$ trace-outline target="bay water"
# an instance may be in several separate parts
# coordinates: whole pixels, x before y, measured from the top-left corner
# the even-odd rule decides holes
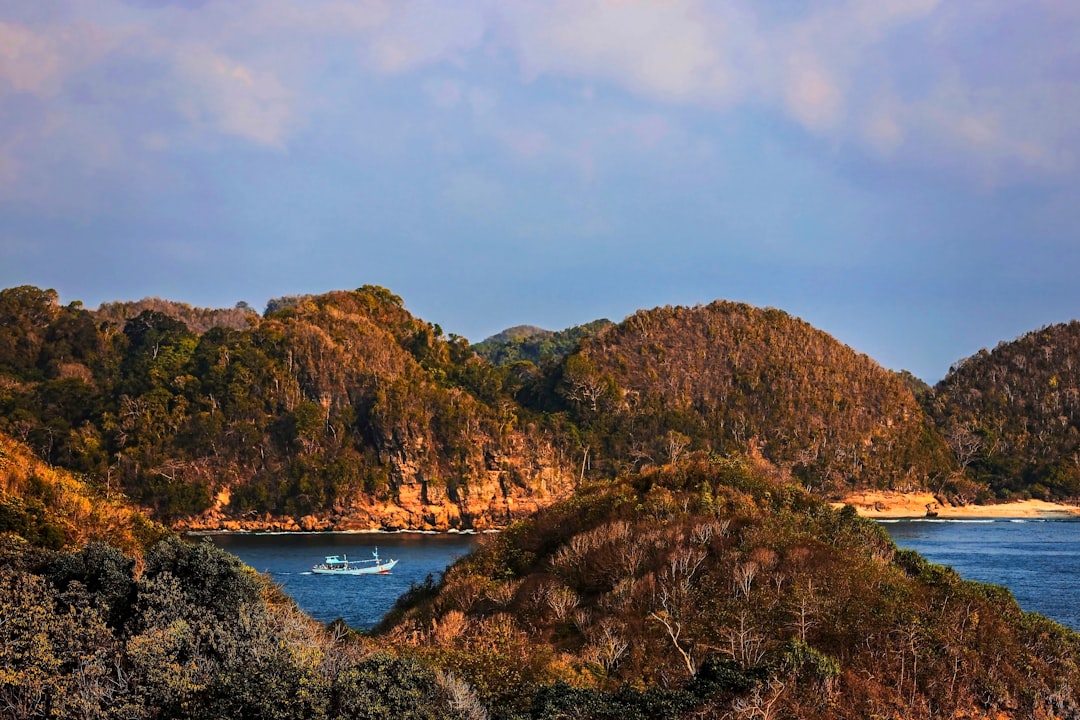
[[[422,584],[430,573],[436,578],[458,558],[467,554],[478,542],[478,536],[465,534],[388,533],[244,533],[240,534],[210,534],[205,536],[221,548],[237,556],[247,565],[266,574],[315,619],[325,623],[340,619],[353,628],[367,630],[373,628],[413,583]],[[338,576],[316,575],[311,572],[312,566],[323,562],[327,555],[347,555],[349,560],[368,560],[376,548],[383,561],[394,559],[399,561],[389,574],[380,575]]]
[[[470,552],[478,542],[477,536],[464,534],[390,533],[248,533],[207,535],[216,545],[238,556],[245,563],[270,577],[310,615],[323,623],[341,619],[352,627],[365,630],[374,627],[413,583],[421,584],[430,573],[437,578],[452,562]],[[880,520],[898,547],[916,550],[932,562],[953,567],[964,578],[1009,587],[1023,610],[1038,612],[1073,629],[1080,630],[1080,520],[1016,519],[953,520],[924,518],[909,520]],[[311,567],[330,555],[346,555],[353,560],[367,560],[377,547],[382,560],[397,559],[398,563],[389,575],[329,576],[312,574]]]
[[[1000,519],[957,520],[921,519],[881,521],[898,547],[917,551],[929,561],[954,568],[963,578],[1004,586],[1011,590],[1023,610],[1036,612],[1080,632],[1080,520]]]

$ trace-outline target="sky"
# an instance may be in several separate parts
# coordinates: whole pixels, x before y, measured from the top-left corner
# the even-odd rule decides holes
[[[640,308],[731,300],[786,310],[887,366],[936,382],[957,360],[1080,312],[1080,3],[1070,0],[156,0],[0,0],[0,288],[27,284],[57,289],[64,304],[161,297],[215,308],[246,302],[258,309],[277,296],[381,285],[401,296],[413,314],[475,342],[518,323],[559,329],[604,317],[618,321]]]

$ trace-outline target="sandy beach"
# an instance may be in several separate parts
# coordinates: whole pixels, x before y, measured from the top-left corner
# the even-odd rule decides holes
[[[866,491],[850,494],[841,503],[833,503],[836,508],[848,503],[854,506],[860,516],[871,518],[914,518],[926,516],[928,508],[937,513],[937,517],[944,519],[989,518],[1053,518],[1080,517],[1080,507],[1033,499],[999,504],[955,506],[939,503],[931,493],[902,493],[890,491]]]

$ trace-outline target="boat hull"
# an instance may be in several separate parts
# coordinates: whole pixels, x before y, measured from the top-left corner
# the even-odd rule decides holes
[[[318,566],[312,567],[312,573],[323,575],[369,575],[388,574],[397,562],[397,560],[390,560],[376,566],[364,567],[336,568],[327,568]]]

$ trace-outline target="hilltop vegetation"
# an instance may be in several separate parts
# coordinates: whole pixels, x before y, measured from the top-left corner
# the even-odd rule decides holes
[[[138,301],[104,303],[90,313],[99,322],[107,322],[120,327],[147,311],[170,317],[183,323],[188,329],[197,334],[203,333],[217,327],[235,330],[244,330],[259,317],[253,308],[242,302],[237,304],[234,308],[220,309],[194,307],[184,303],[157,298],[145,298]]]
[[[758,454],[814,492],[834,499],[857,489],[931,490],[961,503],[1023,495],[1075,499],[1080,491],[1080,466],[1073,400],[1080,386],[1071,359],[1076,350],[1073,325],[1045,331],[1005,348],[964,363],[933,390],[904,373],[896,374],[785,312],[726,302],[640,311],[617,325],[602,320],[555,334],[525,328],[476,346],[410,314],[399,297],[380,287],[274,299],[261,317],[244,307],[216,312],[155,299],[85,310],[78,302],[61,307],[56,292],[26,286],[0,291],[0,428],[46,461],[123,492],[165,522],[207,527],[476,529],[503,525],[570,494],[577,483],[675,462],[690,452]]]
[[[744,458],[711,459],[698,454],[679,463],[580,488],[575,496],[509,528],[449,570],[440,584],[405,599],[385,623],[386,636],[470,682],[496,718],[786,718],[1075,717],[1080,710],[1080,636],[1043,618],[1022,613],[1006,590],[961,580],[952,570],[930,564],[911,551],[898,551],[880,526],[857,517],[850,507],[838,512],[789,483],[778,469]]]
[[[537,366],[541,365],[546,361],[558,360],[573,351],[582,340],[596,335],[614,323],[606,319],[601,319],[559,331],[551,331],[529,325],[515,326],[473,345],[473,350],[481,357],[498,366],[509,365],[518,362],[527,362]]]
[[[903,378],[785,312],[720,301],[698,308],[668,307],[639,312],[581,344],[580,349],[538,382],[531,402],[536,409],[567,410],[592,451],[594,464],[616,471],[677,461],[686,451],[741,452],[750,447],[795,476],[805,487],[835,496],[860,486],[907,490],[925,486],[930,478],[947,478],[955,465],[947,449]]]
[[[43,459],[95,478],[112,478],[127,494],[169,521],[215,510],[235,519],[304,518],[315,528],[346,521],[361,527],[463,527],[501,524],[568,490],[571,473],[561,465],[560,450],[542,430],[523,423],[503,386],[504,375],[474,356],[462,338],[445,338],[437,327],[411,317],[398,297],[379,287],[281,301],[264,318],[250,317],[245,330],[216,326],[199,335],[175,317],[147,308],[120,326],[97,318],[77,304],[60,307],[55,292],[26,287],[0,293],[0,427],[38,452]]]
[[[1080,499],[1080,322],[1049,326],[1027,334],[1011,342],[1002,342],[992,351],[983,351],[956,364],[928,397],[927,404],[960,463],[972,480],[970,492],[976,495],[985,487],[1000,499],[1022,496]]]

